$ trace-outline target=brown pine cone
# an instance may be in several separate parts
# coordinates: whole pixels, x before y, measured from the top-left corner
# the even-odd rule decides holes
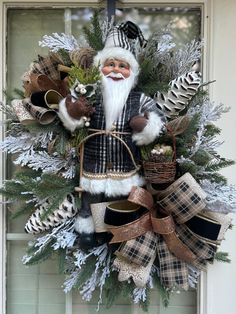
[[[86,69],[90,67],[93,63],[93,59],[96,54],[96,52],[94,49],[90,48],[81,48],[79,49],[74,50],[70,53],[70,57],[72,61],[75,65],[84,69]]]

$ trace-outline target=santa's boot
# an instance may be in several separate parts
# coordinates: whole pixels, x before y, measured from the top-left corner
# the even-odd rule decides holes
[[[90,194],[86,192],[85,191],[82,195],[81,207],[75,221],[75,230],[78,232],[79,236],[79,245],[82,250],[87,250],[95,246],[96,246],[96,242],[94,230],[94,225],[90,207]]]

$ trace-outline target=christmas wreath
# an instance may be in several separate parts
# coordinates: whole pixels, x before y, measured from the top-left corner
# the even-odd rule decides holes
[[[87,45],[82,47],[73,36],[55,33],[50,36],[45,35],[39,45],[50,49],[48,56],[40,56],[30,65],[30,69],[22,76],[24,91],[1,108],[7,113],[8,132],[0,148],[13,155],[14,164],[18,166],[13,177],[5,182],[0,192],[5,196],[14,218],[27,213],[29,217],[24,230],[34,236],[23,259],[25,266],[45,261],[53,254],[58,254],[66,279],[64,285],[65,293],[76,287],[86,302],[90,300],[95,289],[100,291],[98,305],[104,302],[109,307],[121,293],[147,310],[150,290],[156,285],[166,305],[171,292],[196,286],[200,272],[216,259],[228,261],[227,253],[217,251],[232,220],[226,215],[236,209],[236,191],[218,171],[222,168],[232,165],[233,161],[220,157],[216,150],[221,143],[216,138],[221,130],[214,124],[227,109],[210,101],[207,92],[207,86],[211,82],[201,83],[201,75],[196,68],[201,55],[201,43],[194,41],[179,49],[174,49],[171,35],[165,30],[156,32],[146,41],[140,29],[132,21],[115,26],[111,23],[99,23],[99,16],[95,13],[91,28],[84,28]],[[125,108],[132,108],[133,103],[143,103],[139,112],[128,117],[128,128],[116,133],[112,125],[108,128],[93,129],[101,114],[98,105],[104,97],[100,66],[118,68],[123,73],[135,68],[139,62],[139,77],[134,91],[129,97]],[[106,164],[106,175],[110,175],[105,192],[99,185],[101,181],[89,181],[95,161],[105,149],[104,138],[110,141],[121,148],[120,158],[126,158],[122,169],[114,174],[111,169],[113,160]],[[134,174],[141,173],[139,180],[129,189],[129,193],[108,193],[109,188],[114,191],[112,174],[118,176],[114,180],[128,186],[131,182],[127,178],[131,168]],[[116,36],[119,40],[118,55],[114,55],[110,40],[117,49]],[[94,182],[95,193],[86,187],[87,182]],[[88,203],[91,209],[81,216],[80,212]],[[134,151],[132,142],[138,143],[139,151]],[[84,189],[91,198],[85,201]],[[116,75],[113,80],[121,80],[120,75]],[[93,231],[89,229],[88,220],[93,226]],[[120,48],[121,40],[127,47]],[[102,55],[105,47],[109,53]],[[143,140],[143,133],[149,141]],[[132,60],[131,54],[139,61]],[[85,184],[81,185],[83,175]]]

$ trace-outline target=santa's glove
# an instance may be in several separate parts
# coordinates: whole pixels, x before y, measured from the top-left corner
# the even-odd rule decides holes
[[[130,127],[132,128],[133,132],[132,139],[135,143],[137,146],[147,145],[151,143],[157,138],[161,131],[164,125],[162,118],[158,113],[153,111],[154,112],[145,112],[143,116],[142,115],[138,116],[134,116],[130,121]]]
[[[145,111],[144,115],[139,115],[135,116],[130,119],[130,123],[129,124],[131,128],[133,131],[134,132],[139,132],[143,131],[143,130],[147,124],[148,122],[148,113],[146,112]]]
[[[89,126],[90,125],[89,120],[90,120],[90,116],[95,112],[95,110],[89,103],[86,98],[82,96],[78,99],[74,98],[73,96],[69,94],[59,103],[59,110],[58,115],[64,126],[64,127],[72,132],[74,132],[76,128],[81,128],[85,126]]]
[[[94,107],[91,106],[88,101],[85,97],[81,96],[77,99],[73,99],[75,98],[71,95],[67,95],[65,101],[65,106],[66,104],[67,111],[70,116],[71,117],[75,119],[79,119],[83,117],[89,117],[93,114],[95,110]]]

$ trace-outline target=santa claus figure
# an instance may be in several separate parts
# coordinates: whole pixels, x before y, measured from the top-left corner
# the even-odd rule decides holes
[[[81,247],[95,245],[94,228],[89,204],[117,199],[125,199],[129,194],[133,186],[143,186],[145,182],[141,172],[140,160],[141,162],[140,147],[151,143],[156,140],[164,125],[164,114],[158,109],[154,100],[140,92],[133,90],[136,84],[139,72],[139,65],[132,51],[129,39],[126,32],[120,27],[115,27],[108,36],[103,50],[98,52],[94,59],[94,65],[99,66],[101,73],[101,96],[96,103],[93,112],[90,117],[89,138],[84,144],[83,155],[82,175],[80,179],[80,185],[82,189],[82,204],[76,222],[75,227],[80,236],[80,241]],[[73,130],[75,122],[79,127],[83,127],[83,119],[77,121],[71,116],[69,111],[64,102],[60,104],[59,116],[66,127]]]

